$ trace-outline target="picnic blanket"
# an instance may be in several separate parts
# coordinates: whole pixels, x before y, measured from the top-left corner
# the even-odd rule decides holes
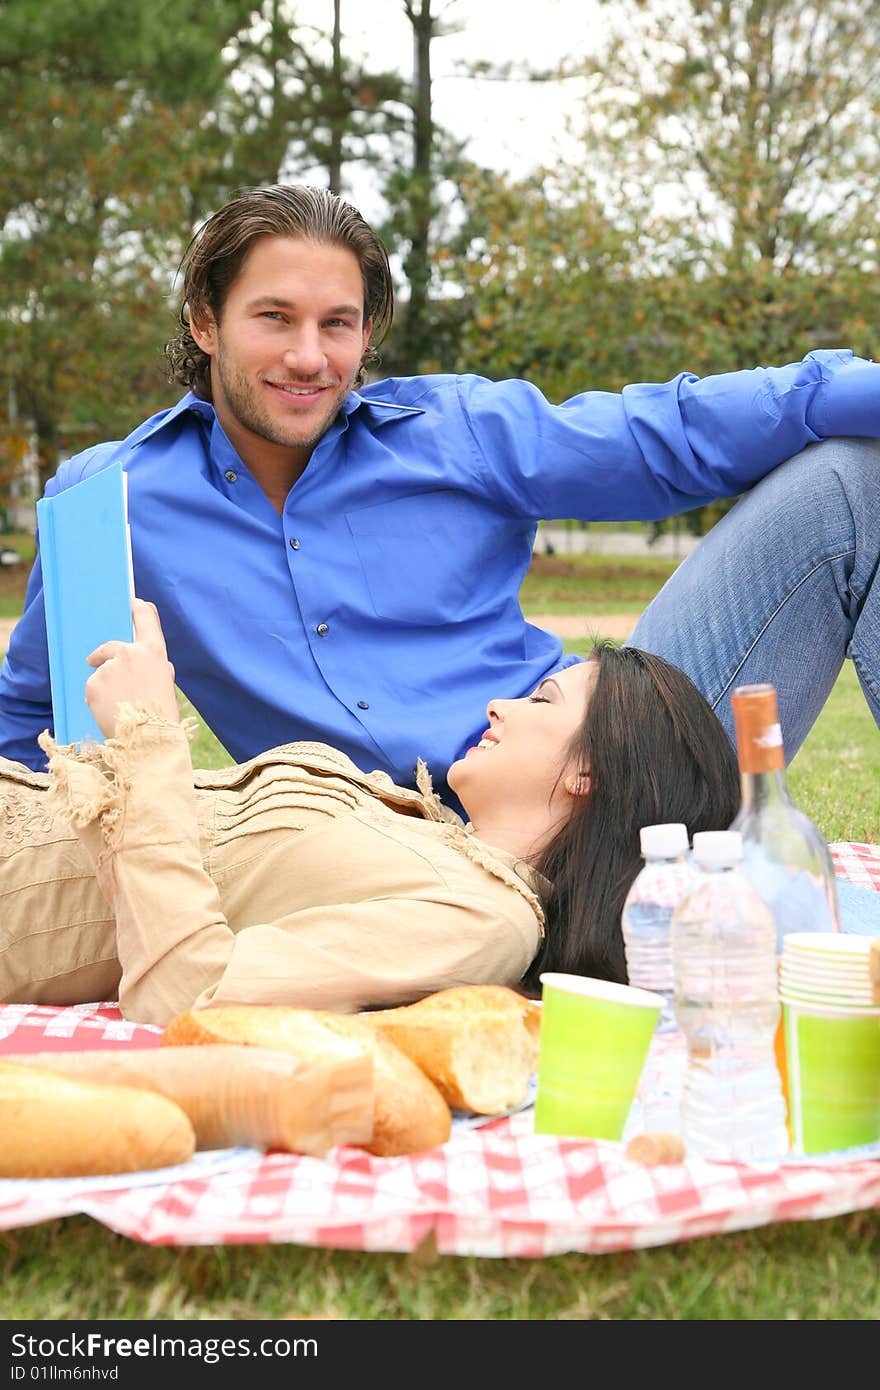
[[[151,1245],[284,1242],[331,1248],[407,1252],[431,1237],[439,1254],[531,1258],[571,1252],[600,1253],[660,1245],[779,1222],[824,1218],[880,1205],[880,1144],[849,1152],[752,1165],[695,1159],[651,1168],[626,1160],[623,1143],[566,1139],[534,1134],[531,1109],[482,1124],[455,1124],[451,1140],[436,1149],[400,1158],[377,1158],[356,1147],[340,1146],[322,1159],[245,1149],[198,1153],[192,1162],[175,1169],[106,1178],[0,1182],[0,1230],[83,1212],[119,1233]],[[161,1029],[124,1022],[114,1004],[100,1003],[76,1007],[0,1006],[0,1052],[158,1046]],[[848,929],[876,931],[871,912],[880,902],[880,846],[840,844],[831,847],[841,886],[847,885]]]

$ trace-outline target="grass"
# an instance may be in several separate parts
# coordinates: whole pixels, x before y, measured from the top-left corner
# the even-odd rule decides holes
[[[778,1225],[647,1250],[595,1256],[573,1254],[540,1260],[500,1260],[334,1251],[293,1246],[147,1247],[117,1235],[83,1216],[0,1234],[4,1319],[18,1320],[70,1319],[235,1320],[326,1318],[345,1320],[876,1320],[880,1313],[880,1216],[875,1212],[859,1212],[829,1220]]]
[[[355,1320],[876,1320],[880,1314],[880,1211],[873,1210],[817,1221],[775,1225],[647,1250],[597,1256],[571,1254],[543,1260],[504,1260],[332,1251],[291,1246],[148,1247],[118,1235],[85,1217],[73,1217],[0,1233],[1,1317],[10,1320],[78,1319],[237,1320],[320,1318]],[[880,741],[848,662],[824,711],[790,769],[793,796],[829,839],[875,840],[880,817]],[[675,566],[659,559],[613,561],[599,556],[541,557],[524,583],[522,599],[526,612],[638,613]],[[203,724],[194,745],[194,760],[203,766],[222,766],[230,759]],[[569,650],[584,650],[586,643],[568,643]]]
[[[521,588],[520,603],[526,613],[560,614],[585,612],[610,614],[640,612],[675,569],[676,561],[659,556],[610,557],[591,553],[567,556],[536,556]]]

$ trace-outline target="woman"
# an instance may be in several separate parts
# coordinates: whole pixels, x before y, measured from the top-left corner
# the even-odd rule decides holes
[[[74,1003],[117,997],[126,1018],[162,1025],[179,1011],[212,1003],[269,1002],[344,1010],[391,1006],[459,982],[536,986],[538,970],[553,968],[626,979],[619,923],[623,899],[639,866],[638,829],[645,823],[681,819],[692,831],[729,825],[739,801],[737,764],[722,728],[690,681],[656,656],[607,646],[543,682],[531,698],[490,701],[485,734],[447,774],[470,819],[467,825],[439,802],[422,767],[417,791],[396,787],[384,773],[363,774],[342,754],[321,744],[290,744],[218,773],[193,773],[158,617],[152,605],[135,601],[135,642],[109,642],[92,653],[86,700],[108,742],[79,751],[40,740],[51,759],[48,778],[6,761],[0,770],[4,828],[0,866],[0,999],[6,1002]]]

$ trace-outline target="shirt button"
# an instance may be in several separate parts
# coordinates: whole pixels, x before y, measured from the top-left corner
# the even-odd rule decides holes
[[[237,481],[237,473],[232,470],[227,470],[224,474],[225,480],[230,483],[233,483]]]
[[[364,700],[359,700],[357,703],[358,708],[362,710],[368,710],[369,706],[368,702]]]
[[[323,622],[317,625],[316,630],[317,635],[324,637],[329,634],[329,625]]]
[[[300,544],[299,540],[295,538],[291,538],[289,541],[290,548],[294,550],[298,550],[300,548]]]

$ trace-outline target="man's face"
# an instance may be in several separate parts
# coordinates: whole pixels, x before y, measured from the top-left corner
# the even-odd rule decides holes
[[[262,237],[254,243],[227,295],[220,322],[192,323],[193,338],[211,358],[211,376],[214,405],[228,437],[244,457],[254,438],[290,449],[311,448],[323,436],[355,380],[369,339],[371,324],[363,319],[363,282],[357,257],[346,248],[289,237]]]

